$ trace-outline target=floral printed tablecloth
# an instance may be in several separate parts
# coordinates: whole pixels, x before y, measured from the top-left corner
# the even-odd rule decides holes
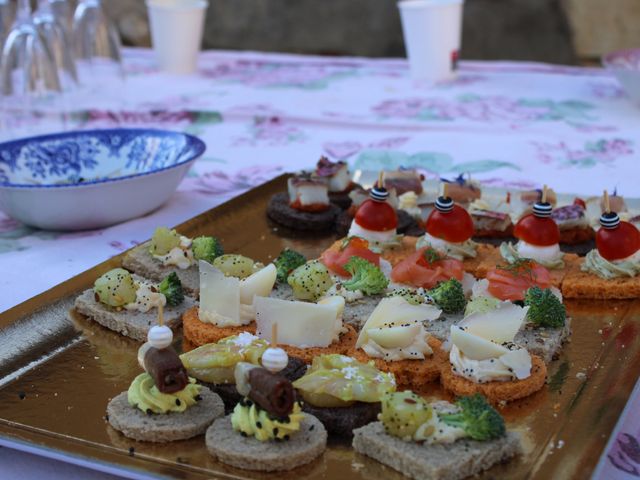
[[[115,94],[95,95],[75,105],[71,125],[83,129],[124,126],[149,126],[186,131],[200,136],[207,144],[207,151],[188,174],[168,204],[154,214],[103,230],[75,233],[38,231],[17,222],[0,212],[0,270],[12,275],[0,275],[0,312],[11,307],[104,260],[149,238],[156,226],[177,224],[281,173],[314,165],[320,155],[349,162],[352,169],[374,170],[416,166],[432,177],[469,173],[488,186],[539,188],[544,181],[560,192],[596,195],[606,188],[628,196],[640,196],[637,153],[640,142],[640,109],[632,104],[613,77],[602,69],[566,67],[516,62],[461,62],[458,79],[434,86],[412,83],[405,60],[336,58],[216,51],[202,53],[197,76],[171,77],[156,71],[150,50],[126,50],[124,58],[128,79]],[[612,439],[611,452],[598,469],[600,478],[640,476],[640,426],[630,424],[619,433],[624,447]],[[627,409],[630,416],[640,408],[640,396],[636,390],[635,407]]]

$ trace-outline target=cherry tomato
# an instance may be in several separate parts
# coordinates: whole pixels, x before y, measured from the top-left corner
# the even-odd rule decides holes
[[[514,236],[519,239],[532,245],[539,246],[548,246],[558,244],[560,240],[560,234],[558,226],[552,218],[544,218],[538,217],[533,214],[529,214],[519,220],[514,229]]]
[[[392,206],[385,202],[376,201],[371,199],[366,199],[361,205],[356,212],[355,219],[356,223],[367,230],[376,231],[385,231],[397,228],[397,214]]]
[[[431,235],[449,242],[458,243],[466,241],[473,236],[474,230],[473,222],[468,212],[463,208],[455,204],[453,210],[449,212],[441,212],[436,209],[433,210],[427,220],[425,229]]]
[[[629,222],[621,221],[617,228],[611,229],[600,228],[596,235],[596,244],[598,251],[602,257],[609,261],[622,259],[634,254],[640,249],[640,233],[636,227]]]
[[[586,202],[582,199],[578,197],[577,196],[574,200],[573,204],[581,206],[582,208],[586,210],[587,206],[586,207]]]

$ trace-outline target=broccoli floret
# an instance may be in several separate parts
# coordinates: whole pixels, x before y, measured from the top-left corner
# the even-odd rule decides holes
[[[501,437],[505,434],[505,426],[504,421],[500,414],[488,403],[484,397],[479,394],[474,395],[457,399],[456,404],[460,411],[456,413],[444,414],[438,414],[439,418],[448,425],[455,427],[462,428],[469,437],[475,440],[485,441]]]
[[[195,259],[199,260],[203,260],[211,264],[215,258],[223,255],[224,251],[221,242],[216,237],[206,236],[200,236],[192,240],[192,249]]]
[[[285,248],[275,260],[274,263],[277,269],[277,282],[286,283],[288,277],[291,272],[300,266],[306,263],[306,258],[301,254],[289,248]]]
[[[527,319],[538,326],[543,327],[553,327],[555,328],[564,326],[566,318],[566,308],[550,289],[541,290],[538,286],[534,286],[527,291],[525,297],[524,304],[529,307],[527,315]]]
[[[295,299],[304,300],[316,301],[332,286],[333,282],[327,268],[319,261],[315,260],[300,266],[290,273],[287,280],[288,284],[292,287]]]
[[[358,290],[362,291],[366,295],[374,295],[380,293],[387,287],[389,282],[379,267],[368,261],[360,257],[352,256],[344,266],[343,268],[353,276],[350,279],[342,283],[345,289],[353,291]]]
[[[428,294],[443,312],[449,314],[459,313],[463,311],[466,305],[466,300],[461,283],[456,279],[452,279],[440,283],[434,288],[429,291]]]
[[[405,299],[409,303],[413,305],[420,305],[426,303],[427,299],[422,295],[416,291],[409,288],[399,288],[394,290],[387,294],[387,297],[399,296]]]
[[[164,295],[168,306],[178,306],[184,299],[184,295],[182,285],[180,280],[176,273],[172,272],[162,280],[158,287],[158,291]]]

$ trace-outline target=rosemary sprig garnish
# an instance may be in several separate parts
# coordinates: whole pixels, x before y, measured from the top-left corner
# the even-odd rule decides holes
[[[444,258],[438,251],[431,247],[428,247],[423,253],[423,257],[426,262],[430,265],[436,262],[443,260]]]
[[[535,281],[535,277],[533,269],[535,263],[533,260],[525,258],[518,258],[515,262],[505,265],[500,265],[496,266],[496,269],[507,271],[517,277],[521,277],[526,276]]]

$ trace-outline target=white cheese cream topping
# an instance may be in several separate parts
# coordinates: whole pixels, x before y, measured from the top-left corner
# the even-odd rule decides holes
[[[141,282],[136,282],[138,286],[136,293],[136,300],[133,302],[125,305],[124,308],[131,311],[137,310],[143,313],[147,312],[152,308],[166,305],[166,297],[161,293],[159,293],[154,285],[148,282],[140,281]]]
[[[497,358],[493,358],[482,360],[476,360],[468,358],[460,351],[456,345],[451,345],[450,360],[454,374],[463,377],[476,383],[485,383],[493,381],[505,381],[528,378],[531,373],[531,357],[527,350],[519,348],[508,352]]]
[[[384,231],[375,231],[364,228],[357,224],[354,219],[351,224],[351,226],[348,233],[348,237],[356,236],[372,242],[382,243],[391,242],[395,240],[397,234],[395,229],[391,229]]]
[[[169,266],[174,265],[181,269],[187,269],[195,262],[191,248],[192,241],[188,237],[180,236],[180,245],[171,249],[166,255],[153,255],[153,257],[161,262],[165,266]]]

